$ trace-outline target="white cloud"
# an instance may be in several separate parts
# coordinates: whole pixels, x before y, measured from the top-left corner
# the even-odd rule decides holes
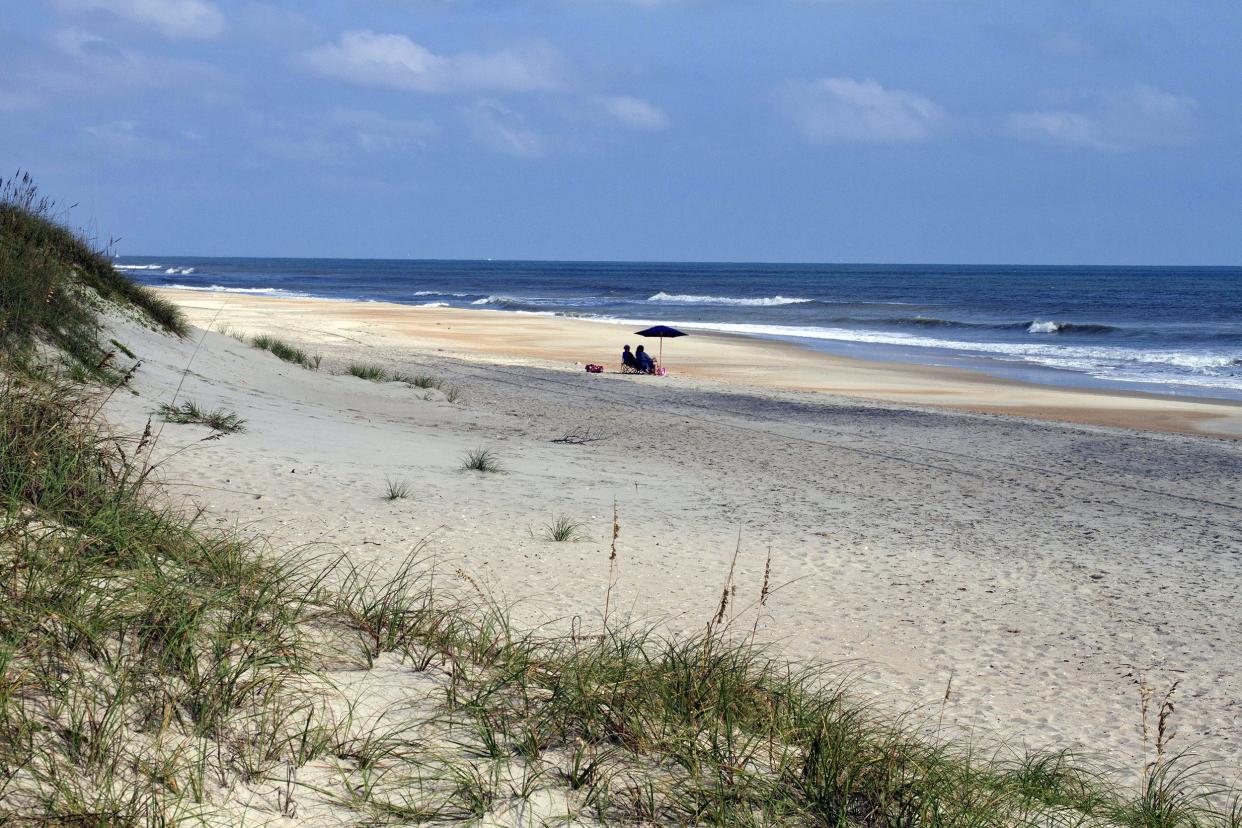
[[[138,123],[131,120],[123,120],[107,124],[85,127],[84,131],[88,134],[113,147],[135,148],[141,145],[144,139],[140,136]]]
[[[287,46],[307,44],[321,39],[321,29],[313,20],[297,12],[266,3],[251,3],[240,10],[237,17],[239,28],[266,41]]]
[[[535,157],[543,154],[546,148],[546,141],[539,133],[527,126],[525,117],[495,100],[478,100],[473,106],[461,110],[462,116],[476,139],[481,145],[506,154],[522,157]]]
[[[633,96],[622,95],[618,96],[603,96],[596,99],[600,106],[613,118],[628,128],[637,130],[656,131],[666,129],[669,125],[669,119],[664,111],[647,101]]]
[[[1092,117],[1081,113],[1066,111],[1039,111],[1016,113],[1008,116],[1007,123],[1008,130],[1020,138],[1035,140],[1084,146],[1103,147],[1105,143],[1099,127]]]
[[[156,28],[169,38],[211,38],[225,30],[226,20],[216,6],[206,0],[52,0],[59,10],[66,12],[104,10],[136,23]]]
[[[0,111],[43,107],[63,102],[69,98],[84,97],[97,98],[127,96],[135,90],[174,87],[182,94],[197,94],[204,100],[228,87],[228,79],[211,65],[192,60],[150,57],[88,31],[76,28],[65,28],[50,33],[38,49],[16,55],[0,71]]]
[[[779,100],[783,109],[807,139],[816,142],[913,142],[927,139],[946,118],[944,111],[932,101],[915,93],[887,89],[871,79],[861,81],[850,78],[826,78],[814,81],[787,85],[780,93]]]
[[[431,93],[446,93],[462,91],[525,92],[551,89],[560,86],[561,60],[557,51],[541,43],[487,53],[464,53],[449,56],[439,55],[403,35],[378,33],[362,30],[345,32],[336,43],[326,44],[305,54],[302,61],[317,73],[361,84],[381,86]]]
[[[354,144],[361,150],[373,152],[426,147],[429,138],[437,132],[436,124],[428,120],[397,119],[375,112],[366,110],[336,109],[329,114],[329,121],[349,134]]]
[[[334,108],[327,111],[294,118],[278,117],[258,111],[248,112],[253,144],[270,156],[286,160],[356,168],[367,154],[405,153],[424,150],[440,129],[429,119],[396,118],[375,111],[345,108]]]
[[[151,130],[135,120],[120,120],[108,123],[87,126],[82,129],[94,142],[107,150],[111,154],[123,155],[147,160],[151,159],[166,160],[184,155],[189,148],[202,142],[202,137],[189,130]]]
[[[1193,98],[1176,95],[1150,86],[1141,85],[1117,92],[1087,96],[1077,107],[1013,113],[1006,120],[1006,129],[1016,137],[1027,140],[1104,150],[1122,150],[1146,147],[1182,145],[1192,142],[1198,134],[1198,103]]]

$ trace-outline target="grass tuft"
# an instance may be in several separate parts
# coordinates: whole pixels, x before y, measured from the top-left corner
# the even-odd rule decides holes
[[[476,471],[484,473],[498,473],[503,471],[503,467],[494,451],[486,447],[480,447],[468,451],[462,458],[462,470]]]
[[[194,401],[186,401],[178,405],[160,404],[159,411],[166,421],[181,424],[200,424],[205,425],[218,432],[227,433],[239,433],[245,430],[245,421],[234,412],[226,412],[219,409],[207,410]]]
[[[413,387],[423,389],[440,389],[444,386],[444,382],[439,378],[430,375],[418,374],[410,374],[403,372],[393,372],[388,376],[392,381],[401,382]]]
[[[586,539],[583,531],[585,524],[566,515],[559,515],[548,523],[544,524],[542,538],[554,542],[576,542]]]
[[[280,359],[300,366],[309,370],[316,370],[320,362],[320,357],[310,355],[305,351],[284,341],[266,334],[261,334],[251,338],[250,343],[253,347],[268,351]]]
[[[409,498],[411,489],[409,483],[404,480],[399,480],[390,478],[386,478],[384,499],[388,501],[392,501]]]
[[[366,380],[376,382],[387,382],[391,378],[389,372],[383,367],[375,364],[354,362],[349,364],[346,369],[347,374]]]

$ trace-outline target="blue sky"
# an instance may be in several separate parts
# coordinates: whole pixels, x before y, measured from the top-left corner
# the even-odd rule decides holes
[[[47,193],[77,205],[69,216],[102,237],[119,236],[121,253],[449,258],[1200,264],[1242,264],[1242,3],[1054,0],[308,0],[33,0],[9,4],[0,20],[0,157],[6,170],[30,170]]]

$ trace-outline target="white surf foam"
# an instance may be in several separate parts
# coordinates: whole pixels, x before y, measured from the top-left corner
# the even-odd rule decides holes
[[[205,286],[196,286],[177,284],[162,286],[171,289],[202,292],[225,293],[295,297],[305,297],[309,294],[277,288],[236,288],[217,285]]]
[[[807,303],[815,300],[803,298],[778,296],[757,298],[743,298],[702,295],[670,294],[662,291],[650,297],[645,301],[657,303],[735,306],[775,306]]]
[[[676,321],[659,320],[664,324],[679,328],[756,336],[836,341],[933,349],[987,355],[1006,360],[1030,362],[1037,365],[1086,373],[1096,378],[1114,381],[1168,383],[1242,390],[1242,375],[1234,354],[1161,350],[1144,350],[1107,346],[1092,347],[1046,344],[970,342],[894,332],[747,323]],[[623,319],[596,317],[602,321],[637,327],[653,324],[651,320]]]

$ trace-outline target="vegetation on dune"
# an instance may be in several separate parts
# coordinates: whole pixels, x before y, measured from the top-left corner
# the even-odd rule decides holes
[[[0,183],[0,347],[27,354],[34,343],[41,340],[55,346],[79,367],[102,378],[112,354],[97,341],[100,327],[97,315],[101,301],[134,310],[151,323],[178,335],[186,335],[189,327],[177,307],[117,272],[104,252],[95,248],[85,237],[66,228],[55,219],[57,205],[42,195],[27,174]]]
[[[206,425],[214,431],[225,433],[237,433],[245,430],[245,421],[234,412],[227,412],[220,409],[207,409],[195,401],[189,400],[176,405],[163,404],[159,405],[159,412],[167,422],[182,424],[197,424]]]
[[[457,386],[447,383],[441,378],[425,374],[413,374],[401,371],[391,371],[383,366],[371,363],[352,362],[346,368],[346,374],[374,382],[399,382],[414,388],[425,390],[437,390],[442,392],[446,401],[453,403],[459,402],[463,396]]]
[[[384,496],[384,500],[393,501],[408,498],[410,494],[411,488],[408,482],[404,480],[390,478],[386,478]]]
[[[487,447],[479,447],[468,451],[462,456],[461,469],[469,471],[475,471],[483,473],[501,473],[504,468],[494,450]]]
[[[584,532],[585,524],[566,515],[558,515],[549,522],[543,525],[542,537],[546,540],[557,542],[574,542],[586,539]]]
[[[390,380],[389,372],[384,367],[374,364],[353,362],[348,365],[346,369],[346,373],[352,376],[362,379],[375,382],[386,382]]]
[[[522,631],[464,570],[449,578],[420,543],[402,563],[310,558],[204,528],[168,505],[146,462],[154,437],[119,438],[99,418],[98,392],[80,384],[18,372],[0,361],[0,824],[75,826],[269,823],[316,809],[340,824],[387,825],[514,819],[527,823],[791,825],[873,828],[997,828],[1013,826],[1112,826],[1116,828],[1240,828],[1242,807],[1192,762],[1165,754],[1174,705],[1144,689],[1144,711],[1154,702],[1153,753],[1134,792],[1070,753],[988,750],[860,701],[832,669],[792,665],[756,644],[757,623],[734,624],[739,595],[730,573],[698,636],[676,637],[610,620],[606,593],[602,624],[565,635]],[[381,685],[414,688],[410,697],[370,711],[350,686],[381,667]],[[495,471],[495,456],[479,448],[464,466]],[[614,515],[607,569],[612,584],[619,528]],[[766,575],[754,601],[762,611],[772,595]],[[571,534],[580,527],[564,517],[553,524]]]
[[[317,370],[322,358],[318,355],[311,355],[302,349],[270,335],[263,334],[254,336],[250,341],[251,345],[262,350],[266,350],[283,361],[293,363],[309,370]]]

